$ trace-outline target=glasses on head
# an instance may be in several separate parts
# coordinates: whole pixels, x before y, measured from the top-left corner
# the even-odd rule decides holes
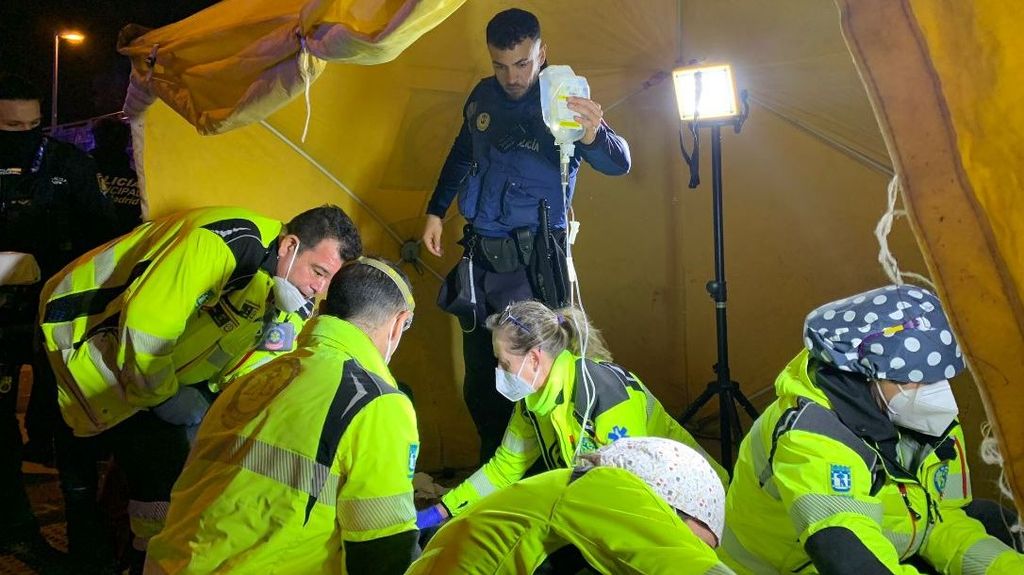
[[[530,330],[518,319],[511,313],[511,304],[506,307],[499,319],[498,325],[504,325],[507,323],[511,323],[521,330],[526,333],[530,333]]]

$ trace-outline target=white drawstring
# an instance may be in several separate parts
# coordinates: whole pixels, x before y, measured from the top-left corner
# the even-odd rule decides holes
[[[300,140],[303,144],[305,142],[307,135],[311,118],[311,101],[310,96],[312,77],[313,72],[312,67],[312,56],[309,51],[307,46],[305,37],[300,34],[299,38],[301,46],[300,52],[298,58],[298,66],[300,75],[304,83],[304,96],[306,111],[304,126]]]
[[[910,278],[927,285],[934,291],[935,287],[931,280],[922,275],[911,272],[901,272],[896,259],[889,247],[887,238],[892,229],[893,221],[899,217],[905,217],[908,213],[903,209],[896,209],[896,203],[900,188],[899,174],[893,176],[888,186],[887,193],[887,208],[876,225],[875,234],[879,244],[878,260],[891,283],[902,286],[904,277]]]

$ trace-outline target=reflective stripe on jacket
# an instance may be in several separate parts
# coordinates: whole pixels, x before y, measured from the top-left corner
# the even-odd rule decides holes
[[[238,208],[206,208],[174,215],[141,225],[129,234],[101,246],[80,257],[48,281],[42,293],[40,314],[46,347],[57,377],[62,414],[77,435],[93,435],[121,422],[138,409],[158,404],[175,394],[179,385],[204,381],[254,345],[255,336],[264,319],[277,258],[276,241],[284,226],[279,222]]]
[[[728,575],[733,572],[720,562],[712,549],[691,531],[672,508],[644,482],[624,469],[593,468],[574,479],[572,470],[566,469],[548,472],[521,481],[484,500],[444,526],[430,542],[419,559],[407,570],[407,575],[466,573],[485,575],[531,573],[555,550],[567,545],[575,545],[594,568],[605,574],[633,573],[687,575]]]
[[[415,415],[408,397],[398,391],[383,358],[366,335],[354,325],[329,315],[311,320],[305,345],[235,381],[213,404],[204,421],[186,467],[174,487],[165,529],[149,543],[146,573],[344,573],[344,541],[362,542],[416,529],[412,479],[419,447]]]
[[[970,479],[962,430],[957,422],[933,445],[919,443],[908,434],[901,433],[897,448],[902,463],[898,470],[884,462],[881,454],[840,420],[823,390],[813,383],[808,370],[808,353],[804,350],[782,372],[774,384],[779,398],[764,411],[743,441],[726,505],[726,529],[718,555],[739,574],[818,573],[803,546],[814,533],[833,527],[849,530],[892,574],[917,574],[917,570],[900,562],[918,554],[944,574],[977,575],[1020,573],[1022,557],[986,533],[982,525],[966,515],[962,508],[971,501]]]
[[[516,404],[502,442],[491,459],[464,482],[443,497],[442,501],[453,515],[459,514],[464,507],[496,490],[518,481],[539,457],[549,470],[571,466],[579,438],[584,436],[582,452],[594,450],[621,437],[657,436],[679,441],[703,453],[724,483],[729,483],[727,474],[667,412],[636,376],[613,363],[585,361],[597,392],[589,415],[587,432],[582,434],[581,421],[588,402],[587,386],[577,385],[582,360],[568,351],[562,351],[553,364],[545,386],[552,386],[557,394],[551,411],[541,416],[527,407],[529,398]]]

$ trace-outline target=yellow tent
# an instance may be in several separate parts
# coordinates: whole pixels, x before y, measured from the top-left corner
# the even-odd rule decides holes
[[[710,382],[715,355],[714,308],[703,287],[712,274],[710,186],[687,190],[672,87],[663,74],[690,57],[733,62],[740,85],[750,91],[752,112],[740,135],[724,134],[726,240],[732,374],[759,406],[770,400],[773,377],[799,348],[803,316],[817,304],[885,283],[873,229],[887,205],[887,188],[896,166],[914,229],[899,219],[888,242],[902,269],[929,273],[955,316],[955,324],[1007,460],[1006,471],[1019,496],[1024,488],[1024,432],[1014,415],[1024,400],[1010,388],[1024,370],[1020,203],[1022,112],[1014,106],[1022,89],[1011,87],[1024,53],[1013,31],[1021,10],[990,0],[966,4],[903,0],[837,0],[838,6],[813,0],[761,3],[715,0],[476,1],[448,0],[227,0],[182,22],[144,34],[129,30],[121,47],[135,68],[127,108],[133,115],[150,216],[197,205],[240,204],[283,218],[313,205],[331,201],[343,206],[360,225],[369,250],[397,260],[399,244],[421,232],[425,206],[459,124],[463,101],[477,80],[492,73],[483,38],[485,23],[497,11],[516,5],[539,15],[551,63],[568,63],[588,80],[611,125],[631,143],[634,167],[627,177],[611,178],[582,169],[573,206],[584,224],[575,251],[587,311],[604,331],[617,360],[639,374],[671,411],[678,413]],[[423,252],[422,275],[412,272],[419,313],[392,367],[413,388],[423,444],[421,468],[460,467],[475,464],[476,437],[460,396],[461,340],[457,324],[432,305],[441,277],[456,261],[461,220],[449,214],[443,262]],[[968,375],[956,382],[971,445],[978,447],[985,409]],[[992,493],[997,470],[975,462],[980,490]],[[700,415],[713,422],[714,403]]]

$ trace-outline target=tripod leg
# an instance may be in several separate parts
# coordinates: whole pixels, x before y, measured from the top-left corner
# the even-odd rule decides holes
[[[680,425],[684,425],[709,401],[713,398],[716,392],[713,388],[713,384],[709,384],[708,386],[695,401],[690,404],[679,420]]]
[[[752,419],[756,419],[759,415],[755,408],[746,396],[742,392],[737,385],[734,394],[736,400],[745,410]]]

